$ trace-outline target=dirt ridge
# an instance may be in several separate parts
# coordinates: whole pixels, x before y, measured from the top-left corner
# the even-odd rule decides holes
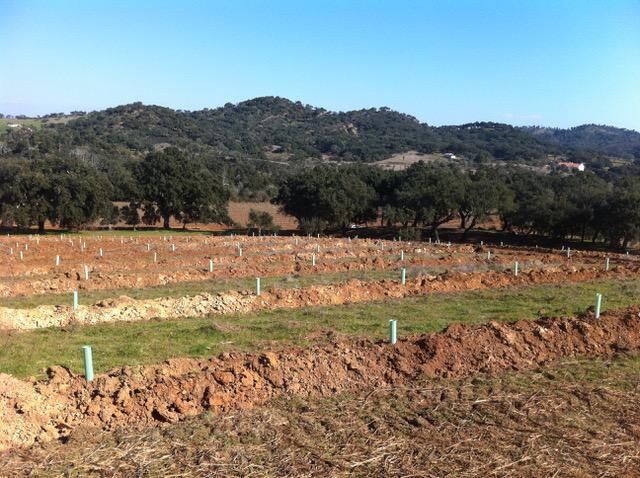
[[[606,272],[596,267],[584,267],[580,268],[565,266],[531,270],[515,276],[512,271],[495,271],[468,273],[460,272],[435,275],[421,275],[403,285],[398,280],[363,281],[355,279],[331,285],[319,285],[296,289],[272,288],[257,296],[250,291],[234,291],[216,294],[205,294],[175,298],[136,300],[123,296],[116,299],[108,299],[89,306],[81,306],[77,309],[67,306],[41,306],[31,309],[0,308],[0,329],[16,329],[21,330],[75,324],[92,324],[117,321],[137,321],[155,318],[165,319],[174,318],[200,317],[212,314],[240,313],[261,310],[343,304],[426,295],[426,294],[551,283],[576,282],[611,277],[622,278],[637,275],[637,269],[619,265]]]
[[[442,332],[403,338],[394,346],[382,341],[328,336],[326,341],[310,348],[260,353],[225,353],[207,360],[173,359],[160,365],[120,368],[99,376],[91,383],[61,367],[50,368],[48,381],[27,382],[0,373],[0,419],[4,424],[0,431],[0,449],[65,437],[76,427],[85,426],[111,430],[121,427],[140,428],[174,422],[209,411],[216,413],[253,407],[277,396],[318,397],[351,390],[407,384],[421,377],[458,378],[482,373],[493,374],[508,370],[530,369],[567,357],[611,357],[621,353],[634,353],[640,350],[640,306],[609,312],[596,319],[590,312],[578,317],[545,318],[507,323],[491,322],[480,326],[452,325]]]

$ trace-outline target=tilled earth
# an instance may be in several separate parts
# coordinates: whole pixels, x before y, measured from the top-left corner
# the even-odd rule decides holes
[[[52,441],[0,454],[0,476],[201,477],[303,477],[316,476],[351,477],[409,476],[418,477],[595,477],[628,478],[640,476],[640,387],[638,358],[619,358],[613,361],[574,361],[532,371],[459,379],[423,379],[404,385],[370,388],[307,400],[278,397],[257,408],[218,414],[207,414],[168,426],[138,431],[97,432],[91,428],[77,428],[65,442]]]
[[[154,427],[176,422],[207,412],[222,414],[252,408],[278,397],[310,399],[367,389],[409,386],[425,378],[453,379],[518,370],[529,370],[570,357],[592,357],[607,358],[636,352],[640,347],[640,307],[605,313],[599,320],[589,314],[579,317],[549,318],[511,323],[490,323],[479,326],[452,325],[445,332],[409,337],[393,346],[385,342],[328,336],[318,345],[308,348],[258,354],[242,353],[226,353],[208,360],[176,359],[157,366],[124,367],[99,376],[91,383],[61,367],[52,368],[46,381],[22,381],[7,375],[0,375],[0,448],[8,448],[67,437],[78,427],[112,430]]]
[[[368,281],[352,280],[330,285],[317,285],[296,289],[271,288],[258,296],[249,291],[233,291],[216,294],[205,294],[176,298],[169,297],[145,300],[134,300],[125,296],[101,301],[91,306],[81,306],[77,309],[67,306],[41,306],[30,309],[17,309],[0,307],[0,330],[23,329],[120,321],[128,322],[155,318],[169,319],[285,308],[299,308],[324,305],[337,305],[448,292],[478,290],[482,289],[586,281],[597,279],[637,277],[639,268],[634,264],[614,266],[607,272],[601,267],[548,266],[544,269],[532,270],[515,275],[512,270],[470,273],[460,272],[435,275],[421,275],[402,284],[396,280]]]
[[[0,297],[22,297],[35,295],[68,293],[74,290],[102,290],[150,287],[182,283],[248,277],[273,277],[294,274],[306,275],[356,271],[371,271],[414,267],[435,268],[444,267],[476,269],[512,265],[515,261],[539,266],[565,264],[602,267],[605,259],[604,254],[574,251],[569,259],[564,252],[529,248],[488,247],[384,241],[279,237],[218,237],[198,236],[184,237],[158,236],[122,238],[111,237],[51,236],[41,238],[1,237],[0,243]],[[613,264],[633,263],[633,258],[622,255],[609,254]],[[209,259],[213,260],[213,271],[209,272]],[[85,264],[89,273],[89,280],[85,278]],[[56,266],[56,256],[60,256],[60,265]],[[315,254],[317,265],[311,265]],[[402,251],[406,258],[400,260]],[[487,258],[490,249],[493,256]]]

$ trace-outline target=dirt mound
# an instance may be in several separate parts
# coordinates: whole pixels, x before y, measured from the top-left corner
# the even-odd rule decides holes
[[[7,378],[0,385],[0,409],[4,410],[4,422],[10,424],[0,429],[0,446],[27,445],[35,440],[63,436],[77,426],[92,426],[107,430],[121,427],[136,428],[173,422],[207,411],[219,412],[252,407],[276,396],[324,396],[360,388],[408,384],[421,377],[459,377],[510,370],[529,369],[564,357],[583,356],[609,357],[619,353],[640,350],[640,308],[635,308],[607,313],[597,320],[591,315],[574,318],[545,318],[534,321],[521,321],[511,324],[494,322],[480,326],[453,325],[444,332],[404,338],[394,346],[380,341],[329,338],[327,342],[310,348],[258,354],[226,353],[209,360],[180,359],[168,361],[161,365],[132,368],[125,367],[100,376],[88,384],[80,377],[60,368],[51,369],[49,380],[32,384]],[[38,407],[35,415],[23,413],[30,407]]]
[[[622,278],[636,274],[637,270],[618,265],[606,273],[598,268],[577,268],[564,266],[533,270],[514,276],[511,271],[502,272],[494,271],[470,273],[463,272],[435,275],[423,275],[408,281],[404,286],[398,280],[367,281],[353,280],[331,285],[320,285],[297,289],[272,288],[258,296],[246,291],[240,291],[215,294],[202,294],[190,297],[135,300],[125,297],[104,300],[90,306],[81,306],[76,310],[66,306],[41,306],[31,309],[0,308],[0,329],[28,329],[75,324],[94,324],[103,322],[148,320],[154,318],[166,319],[223,314],[282,308],[296,308],[325,305],[335,305],[423,295],[437,293],[463,291],[547,283],[577,282],[606,277]]]

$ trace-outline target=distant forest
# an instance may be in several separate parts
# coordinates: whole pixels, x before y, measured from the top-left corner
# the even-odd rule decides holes
[[[0,211],[4,226],[42,227],[46,220],[72,229],[100,219],[105,225],[122,218],[135,224],[137,207],[144,211],[143,222],[168,224],[169,216],[184,222],[229,222],[225,203],[230,199],[257,201],[274,200],[299,219],[305,228],[316,230],[346,226],[350,222],[371,220],[374,208],[392,222],[406,227],[429,226],[435,233],[441,220],[457,214],[464,229],[490,210],[461,205],[465,200],[477,203],[489,196],[488,184],[481,187],[475,181],[486,177],[504,186],[505,202],[535,208],[518,214],[491,205],[502,216],[504,228],[526,233],[606,237],[613,243],[625,244],[635,238],[635,232],[609,234],[604,224],[592,222],[597,213],[609,212],[614,196],[634,197],[640,162],[640,133],[606,126],[586,125],[566,130],[537,127],[519,128],[503,124],[483,122],[454,126],[432,127],[410,116],[383,107],[347,112],[333,112],[277,97],[265,97],[212,109],[184,111],[135,103],[90,113],[75,111],[72,115],[52,114],[0,132]],[[390,172],[365,165],[408,151],[455,154],[459,160],[415,166],[405,172]],[[585,200],[567,196],[566,187],[582,189],[594,197],[588,212],[582,211],[581,231],[566,225],[573,221],[557,211],[559,200],[579,210],[575,202]],[[365,210],[335,213],[328,205],[331,195],[366,205]],[[585,162],[589,172],[578,177],[561,166],[561,161]],[[541,208],[554,211],[555,219],[534,219]],[[111,201],[131,202],[129,207],[114,211]],[[434,206],[444,195],[451,199],[447,206]],[[464,193],[476,189],[476,198],[463,199]],[[311,174],[325,178],[328,183],[314,183]],[[441,208],[434,221],[434,208]],[[354,176],[358,181],[344,182]]]

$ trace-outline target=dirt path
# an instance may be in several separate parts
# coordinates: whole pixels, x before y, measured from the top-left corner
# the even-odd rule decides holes
[[[599,320],[590,315],[573,318],[546,318],[509,324],[492,322],[481,326],[452,325],[444,332],[403,338],[394,346],[381,341],[332,338],[311,348],[259,354],[227,353],[208,360],[180,359],[168,361],[161,365],[117,369],[98,377],[90,384],[60,367],[51,368],[48,381],[26,382],[0,374],[0,449],[66,436],[80,425],[108,430],[124,427],[135,429],[175,422],[207,411],[220,412],[254,407],[276,396],[318,397],[368,387],[405,385],[421,377],[463,377],[483,373],[495,374],[507,370],[529,369],[567,357],[607,357],[640,350],[640,307],[607,312]]]

